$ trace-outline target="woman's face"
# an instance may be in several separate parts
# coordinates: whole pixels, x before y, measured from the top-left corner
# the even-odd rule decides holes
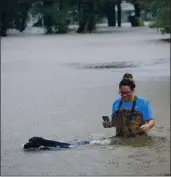
[[[119,92],[121,96],[124,101],[131,101],[133,96],[134,90],[133,92],[129,86],[121,86],[120,88],[120,92]]]

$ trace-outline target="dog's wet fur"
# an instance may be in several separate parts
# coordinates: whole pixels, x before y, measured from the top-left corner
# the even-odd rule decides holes
[[[50,150],[55,148],[56,149],[66,149],[76,147],[81,145],[85,145],[90,143],[90,141],[80,141],[73,144],[62,142],[51,140],[45,139],[41,137],[34,137],[30,138],[28,142],[25,145],[24,143],[23,149],[26,150],[34,149],[38,150],[36,149],[45,150]]]
[[[56,148],[70,148],[72,144],[62,142],[50,140],[45,139],[41,137],[34,137],[30,138],[28,142],[25,145],[24,143],[23,149],[27,150],[30,149],[37,149],[41,148],[45,149]]]

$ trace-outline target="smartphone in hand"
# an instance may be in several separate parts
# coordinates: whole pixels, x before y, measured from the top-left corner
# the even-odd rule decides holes
[[[102,116],[103,120],[104,121],[108,121],[109,122],[110,121],[109,116]]]

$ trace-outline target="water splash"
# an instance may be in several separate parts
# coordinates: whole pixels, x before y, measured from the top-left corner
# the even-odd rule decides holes
[[[90,144],[95,145],[109,145],[111,141],[108,139],[105,139],[101,140],[92,140],[91,139]]]

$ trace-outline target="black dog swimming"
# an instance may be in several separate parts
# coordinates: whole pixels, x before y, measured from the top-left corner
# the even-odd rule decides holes
[[[80,145],[85,145],[90,143],[90,141],[84,141],[78,142],[74,144],[66,143],[52,140],[48,140],[41,137],[34,137],[30,138],[28,142],[25,145],[24,143],[23,149],[25,150],[34,149],[49,150],[53,148],[62,149],[60,148],[65,149],[72,148],[76,147]]]

